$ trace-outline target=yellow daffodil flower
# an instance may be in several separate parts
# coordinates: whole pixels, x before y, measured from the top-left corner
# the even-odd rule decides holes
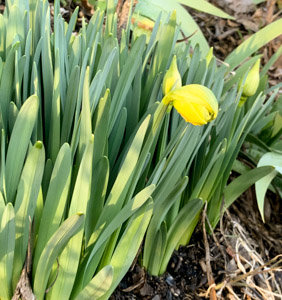
[[[176,56],[174,56],[170,67],[164,77],[163,84],[163,91],[164,97],[162,103],[169,106],[168,110],[173,106],[184,119],[185,121],[190,123],[194,125],[202,125],[206,124],[216,118],[218,113],[218,105],[217,100],[215,96],[211,90],[204,86],[197,84],[193,84],[182,86],[181,76],[180,75],[177,66]]]
[[[216,118],[218,113],[218,104],[215,96],[211,90],[204,86],[197,84],[190,84],[174,90],[168,94],[162,99],[163,103],[167,105],[171,103],[181,116],[188,122],[194,125],[202,125],[206,124]]]

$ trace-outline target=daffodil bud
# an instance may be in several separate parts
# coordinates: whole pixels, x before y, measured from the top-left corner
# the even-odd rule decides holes
[[[206,57],[206,62],[207,66],[208,66],[210,62],[213,57],[213,47],[211,47]]]
[[[173,90],[181,87],[182,86],[182,82],[181,77],[178,70],[176,56],[174,56],[172,60],[171,64],[164,77],[163,82],[163,94],[166,95]]]
[[[216,98],[212,91],[206,87],[198,84],[191,84],[179,88],[172,91],[164,97],[162,101],[167,106],[170,102],[187,123],[188,122],[194,125],[202,125],[206,124],[216,118],[218,113],[218,103]]]
[[[260,59],[258,59],[254,65],[250,70],[247,76],[243,86],[242,96],[244,97],[248,97],[253,96],[256,92],[259,85],[260,80],[259,71],[260,63]],[[242,80],[240,84],[239,86],[241,86],[242,82]]]

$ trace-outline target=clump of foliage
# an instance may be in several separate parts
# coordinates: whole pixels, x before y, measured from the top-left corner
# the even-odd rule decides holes
[[[118,41],[114,1],[108,1],[105,25],[103,12],[97,10],[87,25],[84,20],[79,34],[73,34],[78,11],[74,12],[69,23],[65,22],[60,14],[59,1],[54,4],[54,30],[50,26],[50,7],[46,0],[11,0],[6,3],[5,13],[0,16],[0,119],[1,141],[0,190],[0,300],[11,299],[14,291],[20,293],[22,283],[28,286],[37,299],[108,299],[130,267],[144,239],[144,249],[141,255],[142,263],[152,275],[164,272],[173,250],[182,244],[187,244],[199,219],[204,203],[208,204],[208,216],[213,226],[218,222],[224,195],[224,208],[228,207],[247,187],[273,171],[273,166],[263,166],[249,171],[227,186],[227,181],[234,162],[247,135],[260,118],[265,115],[274,100],[277,90],[265,101],[268,92],[265,80],[245,103],[238,106],[248,70],[259,57],[255,56],[238,68],[235,77],[229,73],[259,48],[278,34],[281,21],[272,24],[246,41],[227,58],[225,65],[217,66],[214,56],[203,58],[199,46],[194,47],[192,56],[190,44],[177,43],[179,28],[176,23],[176,13],[172,11],[165,23],[157,20],[149,40],[143,34],[135,39],[130,36],[130,22]]]

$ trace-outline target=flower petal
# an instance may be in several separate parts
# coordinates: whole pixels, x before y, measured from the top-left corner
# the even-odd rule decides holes
[[[167,95],[163,98],[163,103],[167,105],[167,104],[172,103],[173,105],[186,121],[191,123],[195,125],[202,125],[216,118],[218,113],[218,104],[215,96],[211,90],[204,86],[196,84],[192,84],[173,90]]]

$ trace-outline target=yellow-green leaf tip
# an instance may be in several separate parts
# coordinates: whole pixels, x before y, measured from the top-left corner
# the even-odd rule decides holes
[[[42,149],[43,145],[44,144],[40,141],[37,141],[35,145],[36,148],[38,149]]]
[[[187,85],[174,90],[167,94],[162,100],[165,105],[167,105],[171,103],[178,112],[184,119],[185,121],[190,123],[194,125],[204,125],[216,118],[218,113],[218,103],[216,98],[212,91],[208,88],[204,86],[197,84],[190,84],[192,85]]]
[[[211,47],[206,57],[206,62],[207,66],[208,66],[210,62],[213,57],[213,47]]]

